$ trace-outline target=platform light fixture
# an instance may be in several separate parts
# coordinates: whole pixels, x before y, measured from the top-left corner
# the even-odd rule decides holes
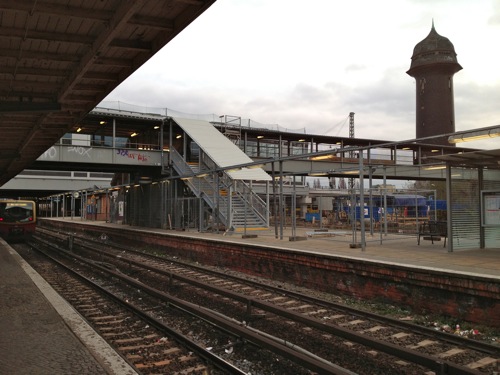
[[[263,135],[259,135],[258,134],[257,139],[262,139],[265,137]]]
[[[356,169],[357,170],[350,170],[342,171],[343,174],[359,174],[360,172],[360,171]]]
[[[80,128],[79,126],[76,131],[78,133],[80,133],[82,130],[81,126]]]
[[[103,120],[102,120],[98,123],[101,125],[105,125],[107,122]]]
[[[183,137],[181,136],[183,135],[179,134],[177,136],[176,134],[176,139],[179,139]]]
[[[314,160],[315,161],[331,159],[334,155],[330,154],[326,154],[328,155],[324,155],[314,156],[310,157],[310,160]]]
[[[314,177],[328,176],[328,172],[312,172],[307,174],[309,175],[307,176]]]
[[[253,169],[264,168],[264,164],[256,164],[254,165],[249,166],[246,168],[250,169]]]
[[[423,170],[437,170],[446,169],[446,165],[442,164],[438,164],[440,165],[431,165],[424,167],[423,166]]]
[[[134,137],[135,137],[139,134],[135,132],[134,132],[129,136]]]
[[[478,140],[491,138],[500,137],[500,126],[496,127],[482,130],[470,131],[459,134],[450,136],[449,135],[448,142],[454,144],[458,143]]]

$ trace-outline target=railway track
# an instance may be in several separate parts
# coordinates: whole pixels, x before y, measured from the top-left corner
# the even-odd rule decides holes
[[[60,266],[66,264],[66,270],[92,284],[93,288],[101,287],[108,298],[119,301],[126,309],[130,309],[145,322],[137,323],[128,317],[116,312],[101,313],[100,304],[94,300],[89,301],[88,292],[75,287],[73,283],[64,279],[60,281],[61,271],[44,271],[46,261],[42,266],[35,264],[32,258],[33,251],[24,249],[21,253],[29,263],[34,265],[41,274],[90,321],[94,328],[122,353],[141,374],[298,374],[336,374],[349,375],[353,373],[337,366],[291,348],[273,338],[248,329],[239,323],[194,304],[170,297],[131,278],[112,269],[111,265],[92,261],[86,264],[85,260],[78,259],[74,263],[75,256],[64,251],[57,251],[49,244],[31,243],[32,249],[44,247],[43,253]],[[174,341],[188,341],[189,353],[194,352],[210,363],[215,370],[192,364],[189,361],[193,355],[176,355],[172,360],[167,357],[172,353],[176,353],[178,349],[168,349],[152,354],[150,347],[158,343],[170,341],[165,334],[145,333],[152,327],[164,332],[170,327],[176,327],[174,333]],[[121,324],[116,335],[107,331],[111,323]],[[162,366],[180,366],[179,362],[186,363],[187,368],[162,368]],[[82,269],[87,266],[91,268],[84,271],[87,276],[82,275]],[[102,305],[107,308],[110,301],[103,301]],[[94,315],[99,316],[96,324]],[[218,351],[222,356],[213,355]],[[103,332],[102,324],[107,325]],[[172,311],[166,316],[166,310]],[[182,321],[184,315],[189,316]]]
[[[127,299],[122,297],[125,292],[100,277],[88,277],[50,256],[51,262],[47,262],[47,258],[34,251],[33,247],[27,249],[25,245],[15,245],[16,249],[49,283],[61,295],[87,320],[100,335],[104,338],[141,374],[158,374],[162,373],[183,374],[246,374],[223,360],[178,331],[170,327],[166,319],[160,320],[150,313],[156,308],[148,306],[149,311],[130,303]]]
[[[96,241],[72,237],[71,242],[74,253],[120,268],[131,276],[149,285],[155,285],[167,290],[170,296],[182,297],[245,324],[246,328],[273,337],[279,337],[283,345],[291,346],[321,358],[327,363],[335,363],[356,373],[447,374],[495,374],[498,370],[500,348],[477,341],[439,332],[403,322],[356,310],[334,303],[277,288],[195,266],[125,248],[111,246],[104,237]],[[43,231],[43,235],[61,243],[68,242],[68,236]]]

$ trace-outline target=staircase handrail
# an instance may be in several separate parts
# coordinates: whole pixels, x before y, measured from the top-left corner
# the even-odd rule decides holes
[[[184,181],[195,195],[198,197],[202,197],[205,202],[213,209],[217,209],[217,203],[213,193],[213,192],[218,190],[214,185],[215,182],[211,180],[210,175],[205,176],[201,175],[196,176],[196,174],[184,158],[175,149],[170,150],[171,155],[171,159],[173,166],[182,177],[187,177]],[[224,223],[224,224],[228,225],[228,220],[226,210],[220,210],[221,206],[225,207],[225,198],[219,196],[219,216]]]
[[[217,212],[222,223],[228,228],[232,227],[234,218],[238,215],[237,202],[241,202],[258,217],[261,222],[268,224],[268,209],[265,202],[251,188],[244,180],[233,180],[227,171],[222,171],[214,172],[218,167],[212,159],[207,155],[203,154],[196,166],[190,165],[177,150],[172,149],[170,152],[170,158],[174,168],[195,195],[202,198],[208,205],[212,209]],[[222,194],[223,190],[227,194]]]
[[[182,177],[188,177],[193,176],[194,178],[194,173],[191,167],[181,155],[173,148],[172,148],[169,153],[170,153],[170,158],[174,167],[181,176]]]
[[[242,189],[239,188],[235,189],[237,193],[246,204],[253,208],[256,214],[258,214],[263,221],[267,223],[267,217],[268,217],[267,213],[268,209],[266,204],[264,200],[257,194],[256,194],[246,182],[247,181],[239,180],[237,186],[242,186]]]
[[[228,171],[223,171],[219,176],[220,187],[226,189],[228,192],[231,191],[230,187],[234,182],[235,187],[234,192],[241,201],[246,202],[247,206],[252,208],[254,212],[258,215],[263,222],[268,223],[268,208],[264,200],[252,190],[250,186],[243,180],[233,180],[227,172]],[[200,162],[209,169],[216,168],[215,163],[207,155],[203,155]],[[231,209],[233,215],[235,213],[232,207],[235,205],[231,204]]]

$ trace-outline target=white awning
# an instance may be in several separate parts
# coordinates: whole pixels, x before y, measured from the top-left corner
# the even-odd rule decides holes
[[[249,157],[210,123],[208,121],[180,118],[172,118],[206,154],[215,162],[217,166],[224,168],[253,162],[253,160]],[[232,179],[239,180],[268,181],[272,179],[270,175],[258,166],[257,168],[245,168],[234,170],[228,168],[227,172]]]

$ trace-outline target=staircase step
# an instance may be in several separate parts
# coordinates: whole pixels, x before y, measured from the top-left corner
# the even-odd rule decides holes
[[[227,220],[227,213],[229,205],[229,198],[231,199],[232,221],[231,225],[235,228],[235,231],[242,232],[246,229],[254,231],[257,230],[268,230],[267,223],[254,209],[250,204],[245,202],[245,197],[236,191],[231,191],[231,197],[229,197],[230,189],[222,184],[217,187],[212,176],[208,175],[203,178],[189,179],[185,180],[186,185],[199,197],[202,193],[207,204],[214,209],[217,204],[217,200],[214,195],[218,192],[219,196],[218,206],[219,216],[224,225],[228,225]],[[204,170],[203,166],[200,167],[199,163],[186,162],[178,157],[174,161],[174,168],[179,174],[184,175],[196,174]]]

